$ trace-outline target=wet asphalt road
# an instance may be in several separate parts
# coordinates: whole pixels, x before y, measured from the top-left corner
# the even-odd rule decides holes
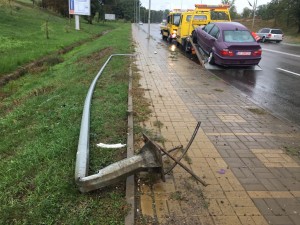
[[[227,69],[221,68],[221,70],[209,70],[214,74],[237,88],[247,95],[252,98],[253,101],[263,108],[275,115],[290,121],[300,127],[300,45],[287,45],[283,43],[278,44],[274,43],[261,43],[263,50],[262,60],[259,65],[262,70],[260,71],[248,69]],[[167,42],[162,40],[159,28],[159,24],[152,24],[150,30],[151,36],[155,38],[157,42],[163,42],[168,46]],[[148,25],[146,24],[140,26],[146,33],[148,30]]]

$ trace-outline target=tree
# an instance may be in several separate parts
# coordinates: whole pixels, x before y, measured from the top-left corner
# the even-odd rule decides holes
[[[251,14],[252,10],[247,7],[246,6],[243,10],[242,15],[243,18],[249,18]]]
[[[8,6],[9,6],[10,10],[10,14],[12,15],[13,9],[13,2],[15,1],[11,0],[0,0],[0,7],[1,5]]]
[[[239,15],[238,15],[235,4],[235,0],[221,0],[222,5],[223,4],[226,4],[230,6],[230,10],[229,8],[231,18],[234,19],[238,18]]]
[[[290,21],[295,21],[296,25],[298,26],[298,30],[297,33],[300,33],[300,0],[284,0],[286,1],[282,1],[281,6],[282,6],[282,10],[286,12],[287,16],[286,15],[287,21],[287,25],[289,25]]]
[[[272,19],[273,17],[273,16],[270,9],[269,9],[268,5],[264,4],[266,5],[261,5],[257,7],[256,14],[256,15],[261,17],[261,19],[266,20]]]

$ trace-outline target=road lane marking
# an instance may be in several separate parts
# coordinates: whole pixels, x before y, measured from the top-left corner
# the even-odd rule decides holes
[[[300,74],[287,70],[280,68],[276,68],[279,70],[289,73],[299,76],[300,76]]]
[[[284,52],[277,51],[263,48],[263,51],[267,51],[271,52],[278,53],[286,55],[295,57],[300,58],[300,55],[297,55]]]

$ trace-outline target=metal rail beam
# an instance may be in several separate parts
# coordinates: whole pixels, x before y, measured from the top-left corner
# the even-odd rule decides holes
[[[76,157],[75,176],[75,181],[76,183],[87,176],[88,176],[89,154],[89,141],[90,119],[90,114],[91,102],[96,83],[102,74],[105,68],[111,59],[116,56],[133,56],[133,54],[112,54],[107,60],[101,68],[98,73],[95,77],[90,86],[85,100],[82,117],[81,124],[80,133],[77,151]]]

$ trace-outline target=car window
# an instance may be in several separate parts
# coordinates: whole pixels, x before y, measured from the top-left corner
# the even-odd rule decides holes
[[[224,41],[227,42],[255,42],[255,40],[249,31],[245,30],[226,30],[228,31],[224,31]]]
[[[269,33],[270,29],[269,29],[263,28],[265,29],[261,29],[258,33]]]
[[[205,15],[195,15],[194,18],[194,20],[207,20],[207,16]]]
[[[186,21],[189,22],[190,21],[192,16],[190,15],[189,14],[186,18]]]
[[[283,32],[282,31],[278,29],[275,29],[270,31],[272,32],[270,33],[275,34],[283,34]]]
[[[209,34],[217,39],[219,34],[219,28],[216,26],[214,26],[209,33]]]
[[[212,28],[214,25],[215,24],[210,24],[206,25],[203,29],[205,32],[209,33],[209,32]]]
[[[211,11],[211,19],[214,20],[229,20],[229,17],[225,12]]]
[[[174,20],[173,25],[179,25],[180,23],[180,14],[176,14],[178,15],[174,15]]]

